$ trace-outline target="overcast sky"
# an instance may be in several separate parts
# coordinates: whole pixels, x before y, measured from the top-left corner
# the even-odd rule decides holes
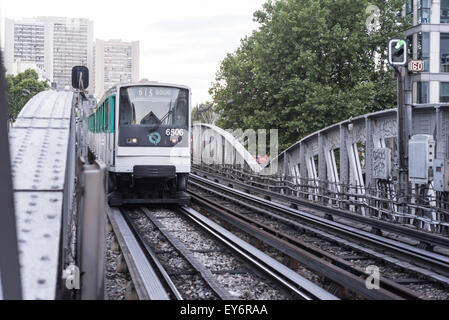
[[[39,16],[54,16],[87,18],[94,21],[94,38],[106,40],[113,39],[121,39],[127,41],[139,40],[141,53],[140,77],[162,82],[180,83],[192,87],[195,104],[210,99],[208,90],[221,61],[228,52],[232,52],[239,46],[240,40],[258,27],[253,21],[253,13],[261,7],[266,0],[130,0],[123,1],[111,0],[79,0],[75,1],[59,0],[0,0],[1,29],[4,28],[4,17],[16,19]]]

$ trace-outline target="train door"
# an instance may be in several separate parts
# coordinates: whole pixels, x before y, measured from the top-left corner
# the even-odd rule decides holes
[[[104,112],[104,131],[103,129],[104,141],[103,151],[104,153],[104,162],[107,166],[109,163],[109,98],[106,98],[106,99],[103,104]]]
[[[100,108],[101,125],[100,132],[100,151],[101,157],[100,159],[106,163],[105,154],[105,107],[104,109],[105,104],[103,103]]]
[[[98,135],[99,129],[98,131],[98,126],[100,122],[100,119],[98,115],[99,114],[98,110],[99,109],[95,110],[95,120],[94,137],[94,152],[96,157],[98,157]]]
[[[106,123],[105,119],[106,114],[105,109],[106,111],[105,104],[106,103],[103,103],[101,108],[102,112],[101,111],[102,116],[102,120],[101,137],[101,144],[102,162],[103,160],[106,165]]]
[[[114,95],[110,97],[109,98],[109,108],[110,106],[109,115],[109,138],[108,145],[109,161],[109,165],[112,166],[114,165],[114,158],[115,152],[114,154],[115,138],[115,104],[116,96]]]

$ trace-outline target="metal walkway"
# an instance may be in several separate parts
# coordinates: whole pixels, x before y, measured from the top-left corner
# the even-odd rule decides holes
[[[65,92],[45,91],[35,96],[23,109],[10,132],[10,143],[13,180],[21,271],[23,298],[27,300],[36,300],[40,299],[49,300],[55,299],[58,274],[59,257],[63,216],[63,203],[68,201],[64,198],[70,138],[70,133],[73,92]]]

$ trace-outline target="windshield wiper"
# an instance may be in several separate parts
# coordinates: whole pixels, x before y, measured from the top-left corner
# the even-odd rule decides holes
[[[171,100],[170,103],[169,107],[169,111],[164,115],[161,121],[163,124],[167,119],[173,112],[172,104],[173,100]]]

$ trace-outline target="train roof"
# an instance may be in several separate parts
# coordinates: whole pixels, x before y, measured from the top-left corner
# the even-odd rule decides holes
[[[98,104],[103,102],[106,98],[108,96],[111,94],[116,93],[119,89],[123,87],[142,86],[147,86],[152,85],[150,86],[168,87],[172,87],[184,89],[191,91],[191,88],[185,85],[176,84],[170,83],[164,83],[153,81],[139,81],[141,82],[126,83],[122,83],[116,84],[105,92],[105,94],[98,100]],[[94,109],[98,108],[97,107],[97,106],[93,108]]]
[[[153,81],[141,81],[143,82],[124,83],[120,83],[115,85],[109,89],[108,89],[104,95],[100,100],[100,101],[104,99],[103,98],[111,93],[117,92],[118,89],[123,87],[142,86],[147,86],[152,85],[150,86],[168,87],[172,87],[186,89],[190,91],[191,91],[191,88],[185,85],[169,83],[164,83]]]

